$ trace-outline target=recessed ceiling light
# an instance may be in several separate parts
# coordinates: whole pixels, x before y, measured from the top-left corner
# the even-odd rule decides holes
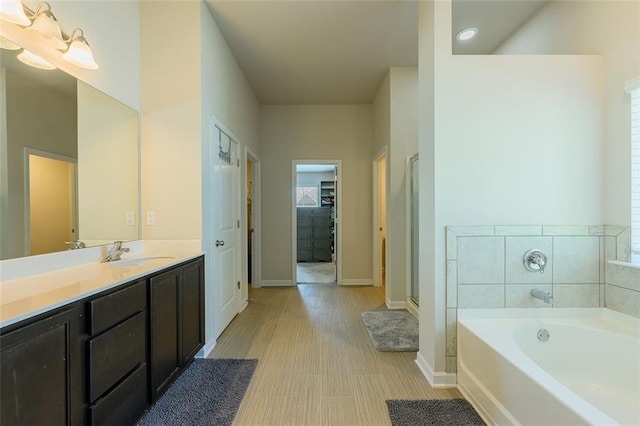
[[[479,31],[478,28],[474,27],[468,27],[459,31],[456,35],[456,39],[460,41],[466,41],[471,39],[477,35]]]

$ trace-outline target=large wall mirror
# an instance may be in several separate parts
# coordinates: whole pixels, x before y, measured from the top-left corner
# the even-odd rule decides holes
[[[16,59],[16,51],[0,50],[0,183],[2,206],[0,213],[1,231],[0,260],[67,250],[71,248],[69,242],[82,241],[87,247],[111,242],[115,240],[134,240],[139,238],[139,139],[138,112],[60,70],[40,70],[24,64]]]

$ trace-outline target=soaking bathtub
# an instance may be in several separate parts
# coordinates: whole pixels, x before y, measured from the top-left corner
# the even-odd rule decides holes
[[[609,424],[640,425],[640,319],[625,315],[603,308],[586,308],[556,309],[544,308],[540,309],[459,309],[457,327],[458,387],[488,424],[558,425]]]

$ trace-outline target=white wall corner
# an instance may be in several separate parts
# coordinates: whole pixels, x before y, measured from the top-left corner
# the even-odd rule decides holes
[[[388,309],[393,310],[407,309],[407,302],[403,301],[392,301],[388,299],[386,301],[386,305]]]
[[[198,358],[208,358],[212,352],[216,345],[216,338],[209,340],[203,347],[196,355],[195,357]]]
[[[453,388],[457,387],[457,377],[455,373],[438,372],[434,372],[429,364],[419,351],[415,361],[422,373],[433,388]]]

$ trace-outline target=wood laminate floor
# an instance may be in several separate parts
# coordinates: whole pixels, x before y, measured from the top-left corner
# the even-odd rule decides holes
[[[347,287],[311,285],[300,285],[296,287],[266,288],[250,290],[248,307],[236,317],[219,338],[211,358],[258,358],[258,366],[234,422],[238,425],[390,425],[385,399],[424,399],[462,397],[456,390],[432,389],[415,364],[416,353],[379,352],[372,345],[360,317],[361,312],[384,309],[382,289],[372,287]]]

